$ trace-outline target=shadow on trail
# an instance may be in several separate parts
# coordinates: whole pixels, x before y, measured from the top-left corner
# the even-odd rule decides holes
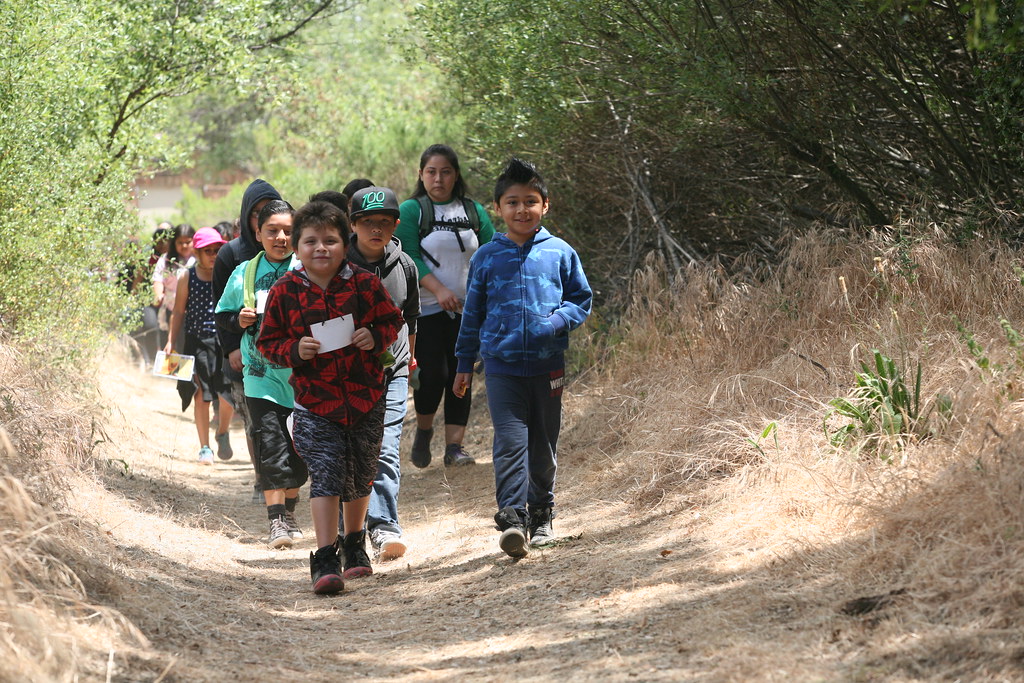
[[[221,461],[210,467],[195,466],[194,480],[184,479],[180,474],[155,470],[141,471],[110,468],[103,472],[100,480],[107,490],[137,505],[139,509],[171,520],[179,526],[205,529],[244,544],[260,542],[259,535],[265,532],[262,527],[254,527],[246,521],[252,513],[258,515],[263,506],[251,503],[252,491],[252,467],[246,457],[244,461],[236,456],[232,461]],[[228,492],[210,492],[211,477],[219,477],[228,472],[232,482],[217,488]]]

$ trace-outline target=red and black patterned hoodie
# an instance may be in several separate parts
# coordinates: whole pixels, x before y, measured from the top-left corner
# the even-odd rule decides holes
[[[384,388],[384,374],[378,357],[397,337],[404,320],[380,280],[372,274],[346,261],[324,291],[300,270],[287,271],[270,289],[261,328],[256,343],[257,348],[270,362],[292,368],[291,384],[294,388],[296,404],[318,415],[347,426],[355,425],[380,399]],[[353,344],[315,357],[307,362],[298,356],[298,343],[301,337],[311,336],[310,325],[349,314],[353,315],[355,330],[366,326],[371,332],[376,345],[372,351],[363,351]]]

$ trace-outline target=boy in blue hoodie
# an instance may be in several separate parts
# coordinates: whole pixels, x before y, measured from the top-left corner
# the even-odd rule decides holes
[[[568,345],[568,332],[582,324],[591,311],[592,293],[577,253],[566,242],[550,234],[540,223],[549,208],[547,185],[532,164],[513,157],[498,178],[494,194],[495,208],[508,230],[480,248],[471,259],[462,322],[456,346],[457,372],[452,389],[459,396],[471,387],[473,365],[479,352],[484,360],[489,408],[494,428],[493,455],[498,511],[494,518],[501,535],[498,546],[512,558],[525,557],[529,548],[553,543],[554,487],[564,373],[564,352]]]

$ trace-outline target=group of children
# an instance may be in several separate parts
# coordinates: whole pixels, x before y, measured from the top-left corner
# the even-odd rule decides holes
[[[310,479],[310,507],[318,550],[310,554],[311,589],[320,595],[341,592],[345,581],[372,574],[366,537],[383,561],[405,554],[397,507],[400,472],[399,446],[416,346],[420,272],[393,235],[401,219],[395,192],[364,182],[344,193],[321,192],[296,211],[263,180],[256,180],[243,197],[240,236],[228,243],[209,227],[198,230],[192,240],[196,262],[179,281],[170,332],[185,331],[184,351],[196,357],[196,380],[183,391],[184,407],[194,394],[201,463],[213,462],[208,442],[210,401],[220,401],[220,425],[226,425],[234,409],[244,416],[257,482],[268,510],[271,547],[289,547],[302,533],[293,515],[301,486]],[[513,158],[497,179],[493,207],[507,228],[472,254],[455,353],[458,365],[451,391],[460,397],[470,389],[475,361],[482,357],[494,430],[493,452],[501,549],[513,558],[525,557],[530,547],[551,543],[557,446],[568,332],[584,322],[593,297],[575,250],[541,226],[549,207],[547,185],[532,164]]]

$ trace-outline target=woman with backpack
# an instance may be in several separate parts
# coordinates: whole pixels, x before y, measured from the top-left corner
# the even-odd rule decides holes
[[[419,274],[421,314],[419,319],[415,363],[418,367],[418,379],[412,378],[417,424],[411,455],[415,467],[426,468],[431,461],[430,443],[433,436],[433,421],[440,403],[444,399],[445,447],[444,464],[459,466],[475,463],[462,446],[471,406],[470,392],[460,398],[453,393],[452,387],[456,366],[454,351],[460,325],[470,258],[479,246],[491,240],[495,229],[484,207],[466,196],[466,184],[461,175],[458,158],[452,147],[436,143],[427,148],[421,156],[416,187],[412,197],[400,205],[400,222],[395,232],[404,250],[415,263]]]

